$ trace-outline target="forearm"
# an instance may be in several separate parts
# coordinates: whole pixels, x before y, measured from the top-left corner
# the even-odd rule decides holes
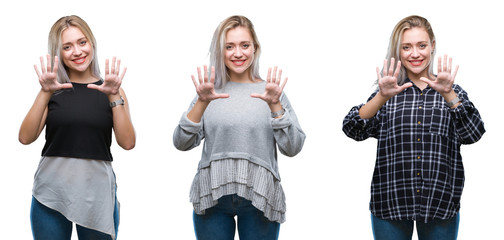
[[[201,120],[204,113],[210,102],[204,101],[202,101],[198,98],[192,109],[188,112],[187,117],[190,120],[195,123],[199,123]]]
[[[131,120],[129,116],[124,109],[124,106],[116,106],[113,111],[113,126],[116,140],[119,145],[124,149],[129,150],[134,148],[136,142],[136,138],[134,129]]]
[[[377,93],[374,97],[363,106],[360,108],[359,112],[359,116],[363,119],[369,119],[375,116],[376,114],[381,108],[381,107],[390,99],[383,96],[379,93]]]
[[[128,101],[124,93],[121,88],[120,93],[122,94],[110,95],[108,100],[112,102],[118,100],[122,96],[124,100],[124,105],[118,105],[112,108],[113,120],[113,126],[116,139],[117,143],[124,149],[129,150],[135,147],[136,139],[134,128],[132,123],[130,114]]]
[[[21,125],[19,133],[19,141],[23,144],[29,144],[33,142],[37,139],[45,125],[45,119],[47,110],[47,106],[50,99],[53,93],[40,90],[31,108],[27,114]]]

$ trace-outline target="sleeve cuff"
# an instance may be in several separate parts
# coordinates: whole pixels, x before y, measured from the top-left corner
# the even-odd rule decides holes
[[[201,129],[203,125],[203,119],[198,123],[196,123],[190,120],[187,116],[188,112],[184,112],[180,120],[179,124],[182,129],[188,132],[194,133],[198,133]]]
[[[286,108],[286,110],[282,117],[278,118],[272,118],[271,123],[273,129],[280,129],[288,127],[292,125],[290,114],[288,110]]]

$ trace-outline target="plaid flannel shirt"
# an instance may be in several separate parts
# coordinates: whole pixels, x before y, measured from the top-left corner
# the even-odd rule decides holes
[[[400,220],[414,220],[427,222],[433,219],[448,219],[456,215],[460,207],[460,200],[464,183],[464,172],[460,150],[461,144],[470,144],[479,140],[485,132],[484,125],[478,111],[470,101],[465,91],[455,83],[453,87],[462,103],[454,109],[449,108],[443,97],[433,89],[428,86],[422,91],[415,85],[398,94],[386,102],[372,119],[360,119],[359,110],[364,104],[352,108],[343,121],[343,130],[348,137],[360,141],[372,137],[378,139],[376,163],[372,181],[370,208],[372,214],[383,219]],[[377,93],[377,90],[368,100],[372,99]]]

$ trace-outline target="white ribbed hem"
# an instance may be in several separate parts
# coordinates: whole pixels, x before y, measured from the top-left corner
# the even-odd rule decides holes
[[[285,215],[286,209],[284,192],[279,181],[275,179],[272,173],[266,169],[258,165],[243,159],[222,159],[224,160],[212,161],[210,167],[200,169],[193,181],[190,194],[190,200],[193,204],[194,210],[196,214],[204,214],[205,210],[214,206],[218,203],[219,198],[226,195],[236,194],[239,196],[251,201],[253,206],[264,213],[264,216],[269,220],[281,223],[285,222]]]

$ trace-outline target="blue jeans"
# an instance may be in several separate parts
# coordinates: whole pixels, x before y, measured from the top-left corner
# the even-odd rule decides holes
[[[459,221],[460,217],[458,212],[457,215],[450,219],[444,220],[436,219],[426,223],[416,221],[416,225],[418,237],[419,240],[457,240]],[[377,217],[371,214],[374,239],[377,240],[411,240],[412,238],[414,222],[413,220],[401,220],[397,221],[391,220],[385,220]]]
[[[70,221],[60,213],[42,204],[32,196],[31,215],[31,222],[32,232],[34,240],[70,240],[72,233],[72,222]],[[83,227],[79,225],[76,225],[77,233],[79,240],[110,240],[112,239],[110,235],[94,230]],[[119,215],[116,201],[114,212],[114,220],[116,236],[117,237],[119,219]]]
[[[240,240],[277,240],[279,235],[280,223],[270,221],[265,217],[263,212],[254,207],[250,201],[235,195],[227,195],[220,198],[217,205],[211,208],[206,210],[204,215],[198,215],[193,212],[193,220],[195,232],[197,240],[234,240],[236,225],[234,216],[237,216],[237,223],[239,236]]]

